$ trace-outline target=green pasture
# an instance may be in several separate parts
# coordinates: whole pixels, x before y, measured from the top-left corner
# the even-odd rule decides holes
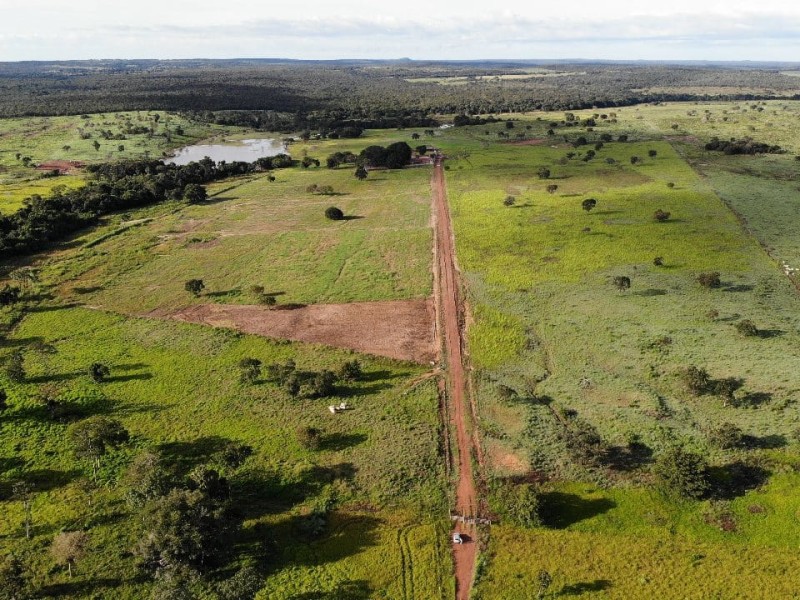
[[[4,481],[28,480],[38,485],[33,504],[34,538],[27,543],[21,535],[21,503],[5,500],[0,521],[0,549],[30,555],[37,582],[45,591],[58,589],[72,597],[94,597],[99,593],[121,598],[141,598],[145,585],[137,578],[132,558],[126,554],[137,538],[137,526],[118,480],[131,458],[142,449],[159,448],[183,469],[205,462],[228,440],[251,444],[255,453],[239,471],[227,473],[246,522],[234,553],[246,557],[256,539],[267,531],[275,546],[266,589],[285,589],[285,597],[355,584],[367,592],[364,597],[407,598],[406,586],[417,586],[428,597],[440,597],[450,588],[446,549],[446,526],[431,515],[445,514],[443,468],[437,454],[436,385],[413,382],[422,373],[418,367],[360,356],[367,378],[342,390],[354,410],[333,418],[325,400],[294,400],[271,383],[239,384],[235,365],[242,357],[257,357],[266,364],[293,358],[301,369],[337,368],[343,361],[357,358],[352,353],[308,345],[281,343],[225,331],[175,323],[133,319],[98,311],[46,305],[28,315],[3,345],[24,352],[27,377],[25,384],[4,383],[11,404],[1,417],[0,461]],[[73,457],[64,434],[67,424],[50,420],[37,398],[44,386],[84,416],[100,413],[120,419],[132,435],[130,443],[104,460],[97,489],[85,484],[88,466]],[[66,574],[52,568],[47,548],[55,532],[85,528],[92,535],[92,547],[74,582],[67,582]],[[292,523],[325,498],[336,506],[328,532],[318,542],[299,542]],[[321,451],[306,451],[296,439],[295,429],[312,425],[326,432]],[[85,372],[90,363],[101,360],[112,368],[108,383],[94,384]]]

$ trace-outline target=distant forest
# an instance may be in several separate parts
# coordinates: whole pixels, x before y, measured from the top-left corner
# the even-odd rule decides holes
[[[184,112],[206,120],[241,124],[264,129],[287,130],[346,127],[354,124],[364,127],[395,127],[424,124],[435,114],[484,114],[542,109],[559,110],[632,105],[637,103],[715,98],[744,100],[777,97],[800,99],[800,78],[784,74],[798,65],[704,65],[644,63],[629,64],[502,62],[334,61],[223,60],[185,60],[177,61],[89,61],[0,63],[0,117],[59,115],[134,110],[164,110]]]

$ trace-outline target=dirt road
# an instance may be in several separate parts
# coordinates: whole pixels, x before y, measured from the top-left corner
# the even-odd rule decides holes
[[[477,501],[471,463],[472,441],[468,431],[469,406],[466,397],[467,389],[462,352],[462,334],[459,315],[459,289],[455,261],[454,241],[447,199],[442,160],[436,159],[432,179],[432,189],[435,220],[435,237],[437,264],[438,300],[437,305],[440,333],[444,338],[444,348],[448,379],[447,385],[449,414],[456,431],[458,454],[458,483],[456,495],[456,512],[467,517],[477,517]],[[453,544],[456,582],[456,600],[468,600],[470,592],[477,549],[477,532],[474,526],[457,523],[452,531],[464,534],[465,544]]]

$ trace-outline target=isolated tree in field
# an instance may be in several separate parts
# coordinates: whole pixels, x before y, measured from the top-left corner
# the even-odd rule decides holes
[[[5,373],[9,380],[19,383],[24,381],[26,377],[26,373],[24,367],[24,355],[19,351],[14,351],[9,357],[6,362],[5,369]]]
[[[648,156],[651,158],[653,158],[657,156],[657,151],[653,149],[649,149],[651,150],[648,150]]]
[[[711,391],[723,400],[723,406],[727,406],[736,403],[735,392],[743,386],[743,380],[735,377],[729,377],[721,379],[714,380],[711,385]]]
[[[413,140],[417,140],[421,138],[420,137],[419,133],[415,133],[417,132],[413,133],[412,133],[411,137]]]
[[[97,362],[91,364],[87,372],[95,383],[102,383],[110,374],[110,369],[105,365],[101,363]]]
[[[554,194],[557,190],[559,185],[555,184],[549,184],[546,189],[549,194]]]
[[[339,370],[338,375],[340,379],[347,382],[351,382],[359,380],[363,375],[362,367],[359,361],[355,360],[343,363]]]
[[[207,191],[205,187],[201,185],[190,183],[185,186],[183,192],[183,197],[189,204],[197,204],[207,199]]]
[[[257,381],[261,374],[262,362],[255,358],[244,358],[239,361],[238,366],[240,374],[240,383],[247,383],[251,384]]]
[[[186,281],[184,286],[185,290],[191,293],[195,296],[199,296],[205,288],[204,283],[202,279],[191,279]]]
[[[0,414],[1,414],[8,408],[7,397],[7,393],[5,389],[1,388],[0,389]]]
[[[325,211],[325,217],[331,220],[336,220],[336,221],[344,219],[344,214],[342,210],[337,207],[328,207]]]
[[[746,319],[736,323],[735,328],[741,335],[749,337],[755,337],[759,335],[759,331],[755,324],[752,320]]]
[[[710,289],[722,287],[721,286],[720,272],[709,272],[707,273],[701,273],[697,278],[698,283],[702,286]]]
[[[322,371],[315,373],[311,381],[309,393],[310,397],[319,398],[334,395],[335,391],[336,376],[332,371],[326,370],[322,370]]]
[[[664,260],[662,256],[658,256],[654,257],[653,262],[654,266],[659,266],[659,267],[664,265]]]
[[[659,222],[665,222],[670,219],[671,214],[670,212],[664,211],[661,209],[657,209],[654,213],[654,219]]]
[[[515,197],[509,195],[505,198],[503,202],[504,206],[510,207],[514,205],[516,200]]]
[[[410,146],[405,142],[396,142],[386,147],[386,159],[385,164],[388,169],[400,169],[410,164],[413,152]]]
[[[81,531],[72,531],[58,534],[54,539],[51,546],[51,551],[58,564],[67,566],[68,572],[71,579],[73,567],[87,554],[90,539],[88,533]]]
[[[689,366],[683,373],[681,377],[685,385],[692,394],[698,396],[709,392],[712,380],[708,372],[704,369],[693,366]]]
[[[727,421],[718,427],[711,430],[707,436],[710,442],[722,449],[735,449],[745,446],[745,437],[741,428]]]
[[[669,189],[673,189],[675,187],[675,183],[673,182],[669,182],[666,184]]]
[[[100,143],[96,140],[93,142],[93,146],[96,151],[98,151],[100,147]]]
[[[22,504],[23,510],[23,523],[26,539],[31,539],[32,519],[32,514],[33,486],[29,483],[25,481],[17,481],[12,487],[12,498]]]
[[[545,167],[540,167],[537,171],[537,176],[541,179],[549,179],[551,175],[551,170]]]
[[[304,426],[297,429],[297,437],[300,444],[305,448],[309,450],[317,450],[320,448],[322,440],[322,431],[317,428],[306,426]]]
[[[366,169],[363,165],[359,165],[356,169],[354,175],[359,181],[362,181],[368,178],[368,172]]]
[[[582,201],[582,209],[588,213],[595,208],[597,204],[597,200],[593,198],[589,198]]]
[[[693,499],[699,499],[707,494],[710,486],[709,481],[708,466],[702,456],[685,450],[680,447],[672,447],[659,456],[653,468],[653,473],[661,490],[668,494]]]
[[[129,433],[118,420],[103,416],[96,415],[71,425],[67,431],[67,436],[77,457],[90,459],[92,463],[94,481],[97,482],[97,472],[99,468],[101,458],[111,449],[117,447],[129,439]]]
[[[631,288],[631,281],[629,277],[625,276],[615,276],[613,279],[613,283],[616,288],[620,291],[625,291]]]
[[[633,166],[634,165],[640,162],[640,158],[637,156],[631,156],[630,158],[630,162]]]

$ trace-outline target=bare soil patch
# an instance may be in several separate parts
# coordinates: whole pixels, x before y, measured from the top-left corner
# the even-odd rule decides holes
[[[37,164],[36,169],[40,171],[57,171],[62,175],[75,173],[76,171],[84,166],[84,162],[78,161],[53,160]]]
[[[318,304],[280,310],[254,305],[203,304],[167,312],[155,311],[152,316],[233,329],[266,337],[324,344],[421,364],[429,364],[436,359],[433,328],[434,308],[431,299],[366,302],[340,304]]]

